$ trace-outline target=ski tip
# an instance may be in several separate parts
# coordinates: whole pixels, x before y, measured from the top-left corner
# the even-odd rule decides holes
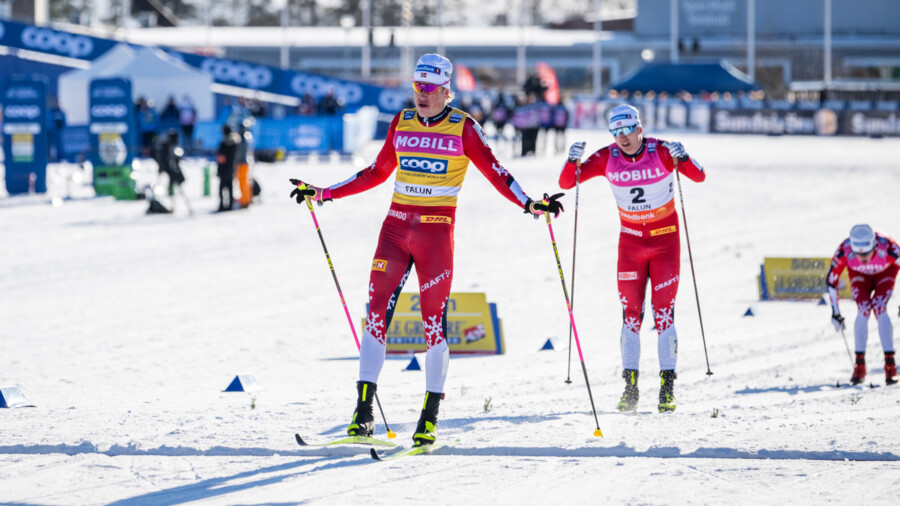
[[[300,446],[307,446],[307,443],[302,439],[300,435],[295,433],[295,438],[297,442]]]
[[[391,439],[395,439],[397,435],[396,434],[396,433],[390,430],[388,430],[387,433],[388,438]]]
[[[603,437],[602,431],[598,428],[594,431],[593,435],[596,437]]]
[[[380,461],[382,460],[380,456],[378,454],[375,449],[370,449],[370,453],[371,457],[375,460]]]

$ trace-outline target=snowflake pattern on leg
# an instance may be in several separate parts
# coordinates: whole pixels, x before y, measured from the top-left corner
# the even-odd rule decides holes
[[[868,318],[870,314],[872,309],[871,305],[871,301],[867,300],[858,303],[858,311],[864,318]]]
[[[427,345],[429,349],[443,340],[443,322],[441,316],[443,313],[446,306],[446,301],[442,303],[441,308],[440,315],[428,317],[428,321],[424,321],[424,332]]]
[[[622,303],[623,308],[627,307],[628,302],[627,297],[623,296],[621,292],[622,291],[618,292],[620,301],[621,305]]]
[[[886,312],[888,300],[892,294],[889,292],[885,295],[878,295],[872,299],[872,309],[876,318],[882,314]]]
[[[374,291],[374,284],[372,283],[370,283],[369,288],[369,293],[368,300],[371,305],[372,298],[373,298],[372,294]]]
[[[377,313],[371,312],[366,321],[365,333],[366,331],[375,338],[380,344],[385,345],[386,342],[384,332],[385,322]]]
[[[626,329],[635,334],[639,334],[641,323],[637,318],[633,317],[629,317],[624,320],[623,324]]]
[[[660,309],[654,313],[654,317],[658,330],[660,333],[664,332],[673,325],[674,321],[673,313],[674,311],[674,303],[666,307]]]

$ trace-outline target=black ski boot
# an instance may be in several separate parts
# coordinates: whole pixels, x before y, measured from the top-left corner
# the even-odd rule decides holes
[[[639,374],[638,370],[632,369],[625,369],[622,375],[626,384],[624,392],[617,406],[618,411],[622,412],[631,411],[635,411],[639,398],[639,392],[637,382]]]
[[[676,405],[674,393],[674,380],[678,378],[674,370],[664,370],[660,372],[661,383],[659,398],[659,404],[658,408],[660,413],[672,411],[676,410]]]
[[[375,424],[373,410],[373,402],[377,387],[375,383],[360,381],[357,384],[358,397],[357,406],[350,424],[347,428],[347,434],[351,436],[372,436]]]
[[[434,443],[437,436],[437,419],[439,406],[443,393],[426,392],[425,402],[418,421],[413,438],[414,446],[420,446]]]

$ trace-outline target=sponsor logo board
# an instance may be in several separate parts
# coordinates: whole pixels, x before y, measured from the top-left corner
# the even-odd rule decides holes
[[[447,313],[446,338],[451,355],[489,355],[502,354],[506,351],[502,329],[502,322],[498,315],[496,304],[487,302],[486,293],[451,293],[447,301]],[[400,293],[397,299],[391,324],[385,331],[386,339],[387,353],[397,355],[425,352],[427,347],[421,312],[421,296],[416,293]],[[361,327],[365,328],[364,318]]]
[[[758,278],[760,296],[760,300],[787,299],[817,299],[823,297],[827,292],[828,288],[826,278],[830,264],[830,258],[809,257],[805,258],[779,257],[766,257],[761,267],[761,272]],[[838,289],[839,297],[846,298],[852,298],[847,270],[845,270],[838,281]]]

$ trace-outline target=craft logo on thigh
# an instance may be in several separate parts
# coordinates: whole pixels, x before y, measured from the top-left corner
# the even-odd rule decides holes
[[[650,234],[651,236],[655,236],[667,234],[672,233],[676,231],[676,226],[672,226],[666,227],[658,229],[652,230],[651,230]]]
[[[385,273],[388,262],[387,260],[375,259],[374,258],[372,265],[372,270],[380,271]]]
[[[618,275],[618,279],[621,280],[634,280],[638,279],[637,272],[633,271],[628,271],[630,272],[619,272]]]
[[[452,224],[452,218],[445,216],[430,216],[423,215],[421,218],[421,223],[429,223],[448,224]]]

